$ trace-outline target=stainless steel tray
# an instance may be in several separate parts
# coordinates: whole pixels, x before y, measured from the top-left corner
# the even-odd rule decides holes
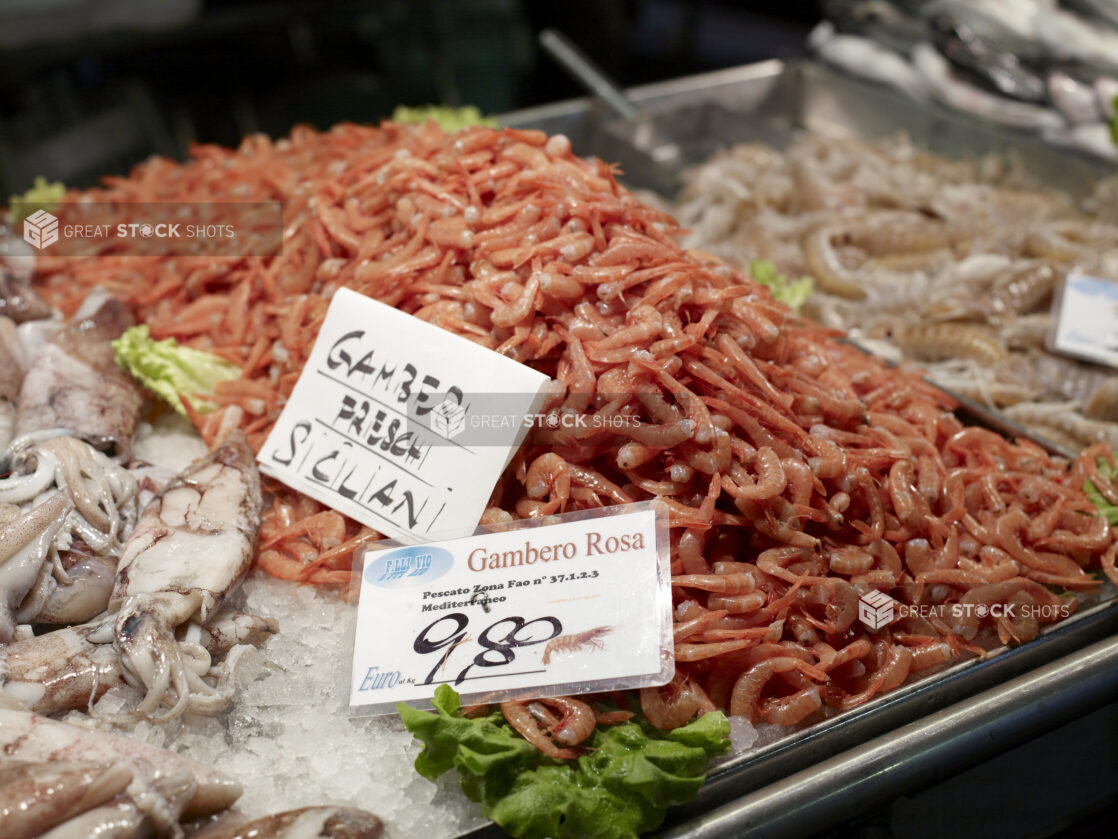
[[[713,769],[697,799],[670,812],[660,835],[666,837],[802,837],[980,762],[1118,699],[1118,600],[1111,600],[1080,612],[1028,644],[957,665],[762,748],[743,753]],[[1026,135],[979,123],[936,105],[920,104],[885,89],[813,64],[772,61],[631,89],[629,95],[654,121],[657,132],[678,146],[678,155],[666,161],[624,122],[590,99],[570,100],[508,114],[500,120],[506,125],[568,135],[576,152],[620,163],[628,186],[669,192],[682,166],[703,162],[720,149],[739,142],[764,142],[782,148],[803,128],[824,134],[879,138],[903,132],[920,147],[954,158],[996,153],[1014,155],[1037,181],[1080,196],[1090,191],[1100,177],[1114,174],[1113,168],[1092,158],[1056,150]],[[979,406],[966,405],[973,418],[1004,432],[1016,430]],[[490,825],[464,835],[470,839],[491,839],[505,833]]]

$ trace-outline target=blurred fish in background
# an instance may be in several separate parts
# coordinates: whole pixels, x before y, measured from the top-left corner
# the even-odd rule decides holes
[[[809,43],[818,57],[846,71],[897,87],[914,97],[929,99],[984,119],[1041,135],[1045,140],[1102,157],[1118,160],[1118,151],[1111,136],[1118,86],[1118,0],[846,0],[823,0],[824,21],[812,33]]]

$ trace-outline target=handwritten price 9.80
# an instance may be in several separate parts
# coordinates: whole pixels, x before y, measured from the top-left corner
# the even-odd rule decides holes
[[[527,621],[519,615],[500,619],[486,627],[477,638],[477,642],[483,649],[457,675],[453,684],[462,684],[472,667],[497,667],[511,663],[515,658],[515,649],[547,642],[562,633],[562,624],[556,617],[547,616]],[[470,640],[467,630],[469,616],[456,612],[441,617],[422,629],[412,645],[417,654],[427,654],[445,650],[421,684],[431,684],[437,672],[444,668],[451,654]]]

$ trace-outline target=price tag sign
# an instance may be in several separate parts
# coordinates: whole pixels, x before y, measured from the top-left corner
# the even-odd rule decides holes
[[[478,522],[494,485],[529,428],[528,419],[539,409],[548,377],[511,359],[347,288],[336,291],[314,347],[289,399],[258,457],[261,471],[386,535],[411,543],[473,528]],[[496,383],[502,390],[498,407],[484,404]]]
[[[364,556],[359,597],[349,704],[377,712],[391,712],[396,702],[429,700],[440,683],[453,685],[467,703],[500,701],[515,696],[563,695],[666,684],[674,675],[669,559],[666,516],[652,501],[509,524],[501,529],[437,543],[379,549],[375,542]]]
[[[1067,278],[1061,293],[1055,303],[1055,328],[1049,347],[1054,351],[1118,368],[1118,282],[1071,272]]]

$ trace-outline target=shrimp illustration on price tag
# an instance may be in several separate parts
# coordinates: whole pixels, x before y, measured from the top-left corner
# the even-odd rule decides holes
[[[391,712],[398,701],[424,705],[439,684],[452,684],[468,704],[532,696],[563,695],[666,684],[674,674],[668,544],[665,513],[654,501],[503,524],[497,529],[480,529],[470,536],[422,545],[371,543],[363,556],[350,688],[350,706],[370,713]]]

